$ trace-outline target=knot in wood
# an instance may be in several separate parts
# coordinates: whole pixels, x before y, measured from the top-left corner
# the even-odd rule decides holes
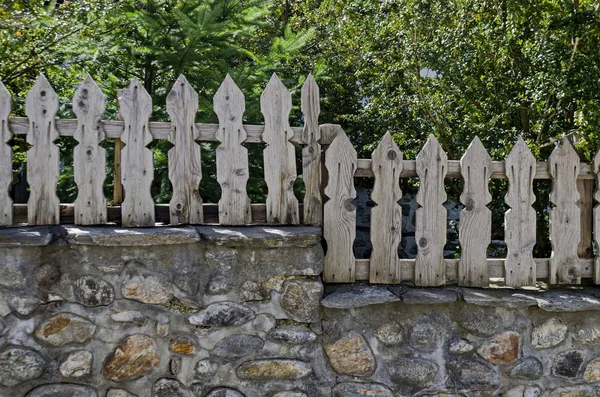
[[[349,198],[344,201],[344,207],[347,211],[351,211],[355,208],[354,207],[352,203],[353,200]]]
[[[396,160],[398,156],[397,152],[393,150],[389,150],[387,154],[388,159],[394,161],[392,160]]]

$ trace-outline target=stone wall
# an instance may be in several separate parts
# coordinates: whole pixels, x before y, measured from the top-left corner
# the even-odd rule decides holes
[[[600,291],[592,288],[572,291],[540,291],[474,290],[449,287],[442,289],[418,289],[407,286],[323,286],[320,280],[323,258],[318,228],[218,227],[134,229],[61,227],[4,229],[0,233],[0,397],[228,397],[493,396],[600,397]]]

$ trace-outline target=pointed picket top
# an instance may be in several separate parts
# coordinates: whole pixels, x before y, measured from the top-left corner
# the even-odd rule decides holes
[[[11,95],[0,80],[0,226],[10,226],[13,222],[13,210],[12,208],[13,202],[9,194],[9,188],[12,181],[12,147],[7,143],[11,140],[12,136],[8,123],[11,110]]]
[[[73,111],[78,118],[92,120],[100,121],[105,111],[105,96],[91,76],[88,74],[81,85],[79,86],[74,95],[72,100],[73,106]],[[98,143],[105,139],[105,134],[103,128],[97,128],[98,136]],[[73,137],[78,141],[81,141],[82,129],[77,129]]]
[[[479,138],[475,136],[460,161],[463,178],[467,179],[475,185],[470,186],[471,190],[467,189],[467,183],[460,198],[464,205],[474,194],[481,200],[477,203],[486,206],[493,198],[489,192],[488,185],[488,180],[490,179],[492,171],[492,159]],[[475,174],[469,170],[475,170]]]
[[[221,197],[219,201],[219,223],[223,225],[242,225],[251,223],[251,203],[247,193],[247,182],[249,177],[248,150],[242,145],[247,135],[242,123],[245,106],[245,97],[228,73],[213,99],[214,110],[219,120],[219,127],[215,138],[221,142],[216,151],[217,179],[221,187]]]
[[[224,80],[215,94],[213,98],[213,102],[214,110],[217,115],[219,120],[224,122],[228,120],[227,122],[240,127],[236,135],[231,137],[239,144],[243,143],[247,136],[246,132],[242,125],[242,118],[245,111],[245,96],[228,73]],[[222,143],[228,138],[224,135],[222,128],[218,128],[216,135],[216,139]]]
[[[133,79],[127,89],[119,90],[119,113],[123,119],[125,127],[120,139],[125,145],[121,150],[121,181],[125,194],[121,209],[123,227],[141,227],[154,226],[155,214],[154,202],[151,193],[151,184],[154,176],[153,153],[147,146],[152,142],[153,137],[149,129],[149,120],[152,110],[152,99],[141,83],[137,79]]]
[[[51,225],[59,223],[60,213],[60,203],[55,189],[59,178],[59,149],[53,142],[60,136],[55,127],[55,117],[59,107],[58,97],[45,76],[41,74],[28,94],[25,101],[25,107],[30,126],[26,141],[32,146],[27,152],[27,179],[30,186],[30,196],[28,202],[28,224],[33,225]]]
[[[419,286],[437,286],[445,284],[445,265],[443,253],[443,249],[446,242],[447,212],[443,204],[447,199],[444,182],[447,171],[447,156],[434,135],[430,135],[428,140],[416,158],[416,171],[421,183],[415,200],[420,206],[415,213],[416,221],[416,229],[415,236],[418,246],[418,251],[415,263],[415,284]]]
[[[505,262],[505,284],[510,287],[534,286],[536,282],[537,265],[533,257],[533,251],[536,241],[536,213],[532,206],[536,199],[533,190],[533,185],[536,169],[536,160],[524,140],[520,136],[505,161],[505,167],[508,180],[508,191],[505,197],[505,202],[510,208],[505,214],[505,239],[507,247],[507,254]]]
[[[554,205],[550,212],[550,239],[553,249],[550,261],[550,284],[581,284],[581,265],[578,255],[578,247],[581,238],[580,219],[580,209],[578,205],[580,195],[577,186],[577,178],[579,174],[580,159],[566,136],[553,151],[549,159],[550,167],[550,173],[553,179],[553,186],[550,196],[550,200]]]
[[[371,198],[377,205],[371,209],[371,223],[378,226],[371,228],[371,239],[373,247],[370,265],[370,283],[401,283],[401,273],[400,260],[398,256],[398,247],[401,241],[402,219],[402,211],[398,202],[402,197],[402,192],[399,186],[399,181],[403,166],[403,155],[388,131],[383,137],[372,154],[372,170],[375,177],[375,181]]]
[[[594,194],[594,198],[597,203],[600,202],[600,149],[595,155],[593,159],[593,171],[596,176],[596,190]],[[593,230],[594,240],[596,244],[596,247],[600,247],[600,204],[596,204],[593,210]],[[600,254],[595,257],[594,277],[594,281],[596,284],[600,284]]]
[[[304,208],[304,224],[320,226],[322,222],[323,207],[321,193],[321,183],[322,179],[321,170],[321,154],[322,150],[319,141],[321,136],[318,118],[319,118],[320,108],[319,88],[310,73],[306,81],[303,85],[301,99],[301,108],[304,119],[304,127],[302,135],[305,146],[302,151],[303,167],[303,180],[305,185]]]
[[[462,249],[458,269],[459,285],[473,287],[487,287],[489,283],[489,272],[487,264],[487,248],[491,241],[491,210],[486,206],[492,199],[488,185],[491,174],[492,162],[491,158],[478,137],[475,137],[467,149],[460,162],[464,185],[460,200],[465,207],[460,213],[459,232],[459,239]]]
[[[320,97],[319,88],[311,74],[309,74],[302,88],[301,97],[301,108],[304,118],[304,128],[302,134],[302,138],[305,144],[308,144],[313,141],[318,142],[320,138],[320,134],[318,122],[318,118],[320,113]]]
[[[73,111],[77,116],[78,122],[74,137],[79,143],[74,149],[74,179],[78,188],[78,194],[74,204],[75,225],[93,225],[106,223],[107,219],[106,201],[103,190],[106,173],[106,150],[98,145],[106,137],[101,124],[101,120],[105,109],[105,97],[93,79],[88,75],[75,93],[73,99]]]
[[[505,197],[505,202],[512,208],[518,207],[524,198],[527,204],[531,205],[535,202],[536,198],[533,191],[533,180],[535,176],[536,168],[536,159],[523,138],[519,137],[512,149],[506,158],[505,163],[506,173],[509,180],[514,179],[515,183],[509,183],[508,191]]]
[[[46,119],[54,120],[56,114],[59,108],[59,98],[47,79],[44,74],[40,74],[40,75],[27,95],[25,101],[25,109],[28,116],[35,115],[35,118],[39,120]],[[52,136],[51,142],[58,138],[58,133],[55,129],[50,132]],[[28,133],[27,138],[28,143],[33,144],[30,140],[30,136]]]
[[[271,224],[299,224],[298,202],[294,194],[293,187],[297,177],[295,149],[290,140],[294,133],[289,123],[289,116],[292,106],[291,94],[274,73],[261,96],[261,109],[265,122],[265,126],[262,138],[267,145],[263,152],[265,177],[268,193],[266,202],[267,212],[267,222]]]
[[[265,116],[265,125],[268,117],[281,117],[281,122],[287,125],[292,106],[292,97],[287,88],[279,78],[276,73],[273,73],[271,78],[261,95],[260,101],[262,114]],[[277,139],[281,131],[268,131],[265,127],[265,131],[263,135],[263,141],[269,143],[273,138]],[[293,133],[291,128],[285,128],[285,134],[286,140],[292,139]],[[272,134],[276,134],[275,138]]]
[[[356,196],[356,191],[354,185],[354,176],[357,166],[357,153],[350,141],[340,126],[335,126],[337,133],[325,156],[325,164],[329,176],[327,185],[325,189],[325,193],[329,199],[324,205],[323,234],[328,247],[324,260],[324,266],[323,277],[325,282],[354,282],[356,273],[353,246],[356,234],[356,207],[352,202]]]

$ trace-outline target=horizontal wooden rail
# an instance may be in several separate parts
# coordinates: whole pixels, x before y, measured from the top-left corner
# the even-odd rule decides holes
[[[124,121],[109,120],[105,120],[101,122],[107,138],[120,138],[124,129]],[[171,132],[172,126],[171,122],[150,122],[150,131],[154,139],[167,139]],[[211,124],[197,123],[196,126],[199,132],[199,141],[217,141],[215,135],[219,126],[218,124]],[[56,128],[61,136],[73,136],[77,128],[77,119],[56,119]],[[244,142],[249,143],[263,143],[262,136],[264,129],[264,125],[243,125],[247,133],[247,137]],[[9,126],[13,134],[27,134],[29,131],[29,119],[26,117],[9,118]],[[302,144],[302,133],[303,127],[292,127],[294,134],[290,141],[295,143]]]
[[[204,220],[203,224],[219,224],[219,213],[218,204],[212,203],[203,203]],[[263,203],[251,204],[252,218],[252,224],[267,224],[266,213],[266,204]],[[170,219],[169,204],[155,204],[155,219],[157,224],[170,224]],[[66,203],[60,204],[60,224],[74,224],[74,204]],[[27,223],[27,204],[13,204],[15,220],[16,226]],[[107,206],[108,223],[121,223],[121,206]],[[302,222],[302,210],[303,206],[300,203],[300,216]]]
[[[357,259],[355,262],[356,270],[355,277],[356,281],[368,281],[370,277],[370,259]],[[414,281],[415,259],[400,259],[399,264],[401,268],[401,281]],[[487,262],[490,278],[504,278],[505,274],[504,259],[488,259]],[[459,259],[445,259],[446,273],[446,283],[453,284],[458,283],[458,267]],[[537,265],[536,276],[537,279],[549,279],[549,258],[534,258]],[[594,259],[580,259],[581,267],[581,278],[594,278]]]
[[[355,177],[374,177],[370,159],[358,159],[357,169],[355,173]],[[399,174],[400,178],[406,178],[417,177],[416,168],[416,160],[404,160],[402,172]],[[549,169],[549,162],[542,161],[536,163],[536,173],[534,179],[551,179],[551,175]],[[505,165],[505,161],[493,161],[491,179],[506,179]],[[448,160],[448,168],[446,178],[462,178],[460,167],[460,160]],[[578,179],[594,180],[595,176],[591,166],[586,163],[580,163]]]

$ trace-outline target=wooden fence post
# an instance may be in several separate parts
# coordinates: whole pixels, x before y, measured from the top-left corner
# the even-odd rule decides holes
[[[170,202],[170,223],[174,225],[183,224],[199,224],[203,222],[203,208],[199,190],[199,185],[202,179],[201,164],[201,147],[195,142],[199,135],[195,125],[195,119],[198,108],[198,95],[183,75],[180,75],[167,97],[167,109],[172,121],[172,127],[168,139],[174,146],[168,151],[168,162],[169,176],[173,189],[172,198]]]
[[[353,252],[353,245],[356,233],[356,207],[352,202],[356,196],[353,177],[357,166],[357,153],[346,135],[340,127],[338,133],[326,152],[325,163],[328,173],[328,182],[324,193],[329,199],[324,205],[324,225],[323,234],[327,244],[327,252],[324,259],[324,265],[323,278],[325,282],[355,282],[355,258]]]
[[[536,162],[534,157],[524,140],[520,137],[507,157],[505,163],[506,174],[509,182],[505,202],[510,208],[505,214],[505,239],[507,247],[507,256],[505,262],[505,284],[510,287],[519,287],[535,285],[537,268],[533,255],[533,249],[536,242],[536,213],[531,205],[535,202],[536,198],[533,192],[533,182],[536,170]]]
[[[577,205],[580,197],[577,187],[577,178],[579,173],[580,159],[567,138],[563,138],[559,144],[553,151],[550,157],[550,172],[553,178],[553,188],[549,199],[555,206],[550,212],[550,238],[552,245],[552,255],[550,259],[550,284],[581,284],[581,266],[578,255],[578,248],[581,237],[580,221],[581,217],[580,210]]]
[[[274,73],[261,96],[261,111],[265,120],[265,126],[263,134],[263,141],[268,145],[264,152],[264,169],[268,192],[266,203],[267,215],[267,222],[273,224],[299,224],[298,202],[294,194],[294,185],[297,175],[296,169],[295,148],[289,140],[293,137],[293,132],[289,124],[289,116],[292,106],[291,94]]]
[[[319,93],[319,88],[310,73],[302,89],[302,98],[301,107],[304,118],[304,127],[302,135],[305,146],[302,151],[303,167],[303,178],[305,186],[304,209],[304,214],[303,218],[304,224],[318,226],[322,225],[322,217],[323,207],[321,193],[321,147],[319,140],[321,136],[318,121],[318,117],[320,112]]]
[[[247,183],[249,176],[248,150],[242,145],[247,135],[242,123],[245,106],[245,97],[228,73],[213,99],[214,110],[219,120],[219,128],[216,134],[216,139],[221,142],[216,151],[217,180],[221,187],[221,197],[219,201],[219,223],[223,225],[242,225],[252,223],[251,202],[247,192]]]
[[[56,187],[59,177],[59,148],[53,143],[60,136],[55,127],[55,117],[59,107],[58,97],[45,76],[41,74],[28,94],[25,101],[26,112],[29,118],[30,127],[27,136],[27,141],[32,147],[27,152],[27,180],[30,186],[30,196],[28,202],[28,225],[50,225],[59,224],[60,216],[60,203],[56,191]]]
[[[11,110],[11,98],[10,94],[2,82],[0,80],[0,226],[9,226],[13,224],[13,201],[10,196],[9,189],[13,179],[12,172],[12,147],[7,143],[11,140],[12,136],[8,123]]]
[[[106,137],[100,123],[105,109],[104,96],[89,74],[77,90],[73,98],[73,110],[78,119],[78,126],[73,137],[78,141],[78,145],[74,148],[74,179],[77,185],[78,193],[74,207],[74,220],[76,225],[93,225],[106,223],[107,217],[106,201],[103,189],[106,176],[106,151],[98,144]]]
[[[401,241],[402,223],[402,211],[398,202],[402,197],[402,192],[399,186],[400,173],[402,172],[402,165],[403,155],[388,131],[381,140],[378,146],[372,154],[372,170],[375,176],[375,181],[371,198],[377,205],[371,209],[371,240],[373,248],[370,263],[370,282],[388,284],[401,282],[401,273],[400,260],[398,254],[398,248]]]
[[[149,119],[152,109],[152,101],[150,96],[138,80],[134,78],[127,89],[122,90],[118,100],[120,113],[123,118],[125,126],[121,139],[125,145],[121,152],[121,179],[125,192],[125,197],[121,208],[122,214],[122,227],[143,227],[154,226],[155,220],[154,202],[151,195],[151,184],[154,176],[153,155],[151,150],[147,146],[153,139],[148,127]]]
[[[416,210],[416,228],[415,237],[418,247],[418,252],[415,263],[415,285],[420,286],[439,286],[445,283],[446,272],[443,251],[446,242],[447,226],[447,211],[443,204],[447,198],[445,190],[444,181],[447,171],[447,156],[439,144],[435,136],[431,135],[425,145],[419,153],[416,160],[417,173],[421,183],[415,200],[422,206]]]

